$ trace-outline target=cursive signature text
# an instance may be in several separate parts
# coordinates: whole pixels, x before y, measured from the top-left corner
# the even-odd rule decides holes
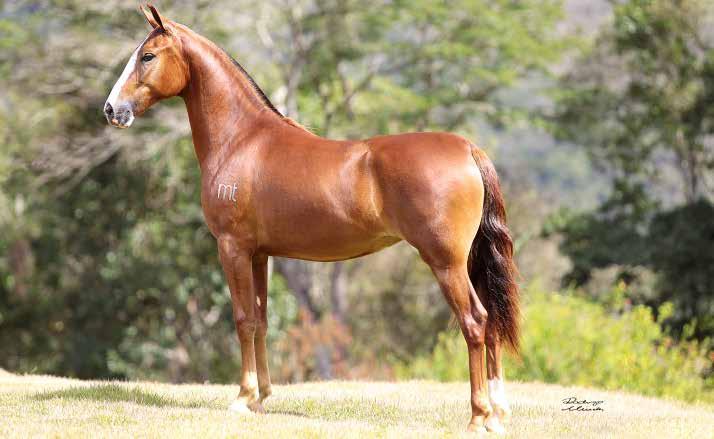
[[[603,405],[605,401],[601,400],[591,400],[581,399],[581,400],[576,397],[570,397],[562,400],[562,404],[565,406],[560,410],[565,411],[577,411],[581,412],[596,411],[604,411]]]

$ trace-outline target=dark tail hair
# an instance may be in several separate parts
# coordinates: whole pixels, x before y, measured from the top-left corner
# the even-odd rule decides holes
[[[488,312],[487,327],[495,330],[500,340],[516,354],[519,348],[520,319],[519,298],[519,289],[516,281],[517,271],[513,258],[513,242],[506,221],[506,212],[497,174],[492,163],[485,153],[475,146],[472,146],[472,154],[480,170],[485,191],[481,223],[472,245],[469,257],[469,276],[474,287]]]

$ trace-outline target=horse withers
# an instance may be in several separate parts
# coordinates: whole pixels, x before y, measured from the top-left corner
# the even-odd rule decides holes
[[[519,336],[519,313],[512,240],[505,221],[505,209],[495,169],[485,153],[463,137],[447,133],[413,133],[375,137],[366,140],[344,141],[321,138],[279,113],[245,70],[218,46],[183,25],[166,19],[152,5],[140,8],[152,29],[132,54],[103,108],[110,125],[125,128],[157,101],[179,95],[186,103],[195,150],[201,168],[202,205],[208,227],[217,241],[220,259],[231,293],[234,318],[241,347],[242,369],[239,394],[230,409],[242,412],[263,412],[263,400],[272,393],[266,348],[268,256],[276,256],[316,261],[338,261],[369,254],[403,240],[413,245],[432,270],[460,326],[468,347],[472,414],[468,429],[500,432],[511,412],[503,390],[502,344],[517,351]]]

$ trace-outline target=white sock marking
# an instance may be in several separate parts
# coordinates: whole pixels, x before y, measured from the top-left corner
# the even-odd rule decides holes
[[[504,384],[504,380],[498,378],[488,380],[489,397],[491,404],[507,409],[510,408],[506,398]]]

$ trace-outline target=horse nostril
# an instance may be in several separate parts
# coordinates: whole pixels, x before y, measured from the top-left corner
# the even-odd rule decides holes
[[[110,116],[113,115],[113,108],[110,103],[106,103],[104,110],[106,115]]]

